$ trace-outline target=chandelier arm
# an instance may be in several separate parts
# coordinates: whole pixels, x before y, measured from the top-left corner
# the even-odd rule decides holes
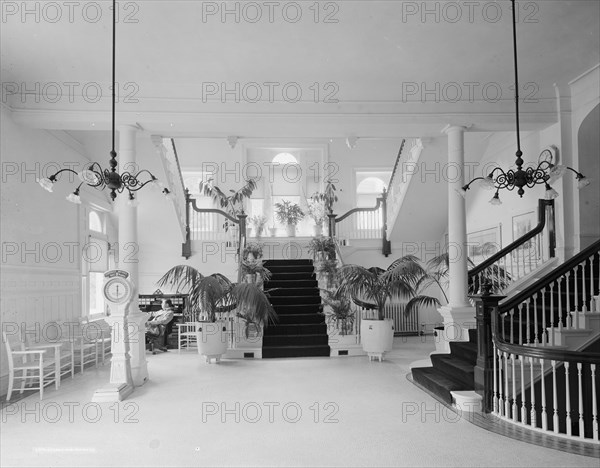
[[[144,173],[147,173],[151,178],[150,182],[156,180],[156,178],[150,171],[146,169],[143,169],[139,171],[135,176],[137,178]]]
[[[57,172],[49,177],[49,178],[51,181],[55,181],[58,175],[66,171],[66,172],[70,172],[76,175],[78,175],[78,172],[69,168],[64,168],[66,169],[62,169]]]
[[[135,188],[131,188],[132,191],[137,191],[141,189],[148,184],[153,182],[153,180],[149,180],[143,183],[142,183],[138,181],[138,186],[137,184]]]
[[[503,189],[514,190],[514,181],[515,179],[513,170],[506,172],[498,166],[490,173],[490,177],[495,171],[500,171],[500,174],[496,177],[495,182],[497,185],[497,189]]]
[[[464,190],[468,190],[472,184],[478,180],[483,180],[486,178],[482,177],[477,177],[473,179],[464,186],[463,187]]]

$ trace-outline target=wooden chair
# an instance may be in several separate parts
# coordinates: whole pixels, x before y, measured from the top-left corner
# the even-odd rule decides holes
[[[182,348],[186,349],[192,347],[191,345],[196,344],[197,347],[197,336],[198,322],[186,322],[177,324],[178,330],[178,351],[180,352]]]
[[[27,390],[39,390],[40,394],[40,399],[43,399],[43,391],[45,386],[50,385],[54,383],[57,390],[60,384],[60,365],[53,357],[49,357],[47,353],[48,349],[28,349],[20,336],[15,347],[19,349],[13,349],[6,333],[2,331],[2,337],[4,341],[7,355],[7,359],[9,367],[9,377],[7,399],[9,402],[13,392],[15,380],[21,380],[20,394]],[[33,385],[37,382],[37,386],[25,386],[31,380]],[[60,348],[63,344],[57,344],[55,350]]]

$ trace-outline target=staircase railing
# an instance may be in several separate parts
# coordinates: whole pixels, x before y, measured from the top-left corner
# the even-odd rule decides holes
[[[188,189],[186,189],[186,240],[182,245],[182,254],[187,260],[192,254],[192,241],[220,241],[235,247],[237,252],[238,272],[238,282],[241,282],[241,265],[243,258],[243,252],[246,245],[247,235],[246,228],[247,224],[246,220],[247,216],[244,212],[235,217],[222,210],[214,208],[198,208],[196,199],[192,197]]]
[[[600,276],[598,272],[600,264],[600,241],[597,241],[538,281],[525,290],[515,295],[501,304],[499,310],[501,317],[501,336],[510,343],[525,345],[556,345],[556,334],[564,330],[576,330],[588,326],[590,314],[598,314],[592,304],[600,289]]]
[[[392,175],[389,182],[386,212],[387,219],[390,230],[393,229],[400,211],[404,198],[413,176],[418,173],[417,164],[424,146],[422,140],[418,138],[412,138],[408,140],[403,140],[398,154]]]
[[[554,205],[554,200],[540,199],[538,203],[538,223],[536,227],[469,271],[468,276],[470,291],[475,292],[479,291],[483,283],[487,281],[491,283],[495,291],[503,291],[512,284],[528,275],[549,259],[555,257],[556,243]]]
[[[387,193],[385,187],[382,196],[377,198],[376,205],[371,208],[354,208],[340,216],[333,214],[328,214],[329,220],[329,236],[332,238],[352,240],[361,239],[381,239],[382,243],[382,253],[387,257],[391,252],[391,244],[387,237],[387,211],[386,207],[387,199]]]
[[[574,328],[600,318],[595,299],[600,293],[600,241],[597,241],[524,291],[501,303],[503,296],[485,295],[477,296],[477,308],[478,356],[475,371],[475,388],[483,398],[483,410],[504,419],[527,427],[581,440],[599,442],[598,417],[599,389],[598,378],[600,353],[568,351],[559,347],[543,346],[550,344],[546,332],[551,336],[556,328],[565,329]],[[546,318],[546,306],[550,306],[551,316]]]

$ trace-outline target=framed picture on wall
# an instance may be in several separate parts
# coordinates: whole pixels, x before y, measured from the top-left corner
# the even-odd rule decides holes
[[[518,215],[512,217],[513,242],[519,239],[529,232],[534,229],[537,224],[537,215],[535,211],[531,211]],[[542,245],[537,245],[536,238],[532,238],[526,242],[513,252],[513,258],[516,260],[520,259],[524,262],[536,260],[540,257]]]
[[[468,252],[469,259],[476,265],[482,262],[499,251],[502,247],[501,228],[501,223],[496,226],[471,232],[467,234]]]

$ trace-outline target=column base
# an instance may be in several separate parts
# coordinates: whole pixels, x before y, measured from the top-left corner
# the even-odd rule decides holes
[[[128,326],[128,330],[130,362],[132,380],[134,386],[138,387],[143,385],[147,382],[149,377],[148,373],[146,355],[145,332],[145,323],[147,322],[148,314],[139,311],[136,313],[131,313],[127,315],[127,323],[134,326]]]
[[[123,383],[119,384],[110,384],[95,391],[91,401],[96,403],[107,402],[115,402],[122,401],[128,397],[133,391],[133,387],[127,383]]]
[[[469,341],[469,335],[468,330],[475,328],[476,324],[475,313],[475,307],[468,306],[458,307],[447,305],[439,308],[438,312],[442,315],[444,327],[444,331],[440,339],[443,341],[440,343],[441,347],[440,351],[448,353],[450,352],[449,342],[454,341]]]

